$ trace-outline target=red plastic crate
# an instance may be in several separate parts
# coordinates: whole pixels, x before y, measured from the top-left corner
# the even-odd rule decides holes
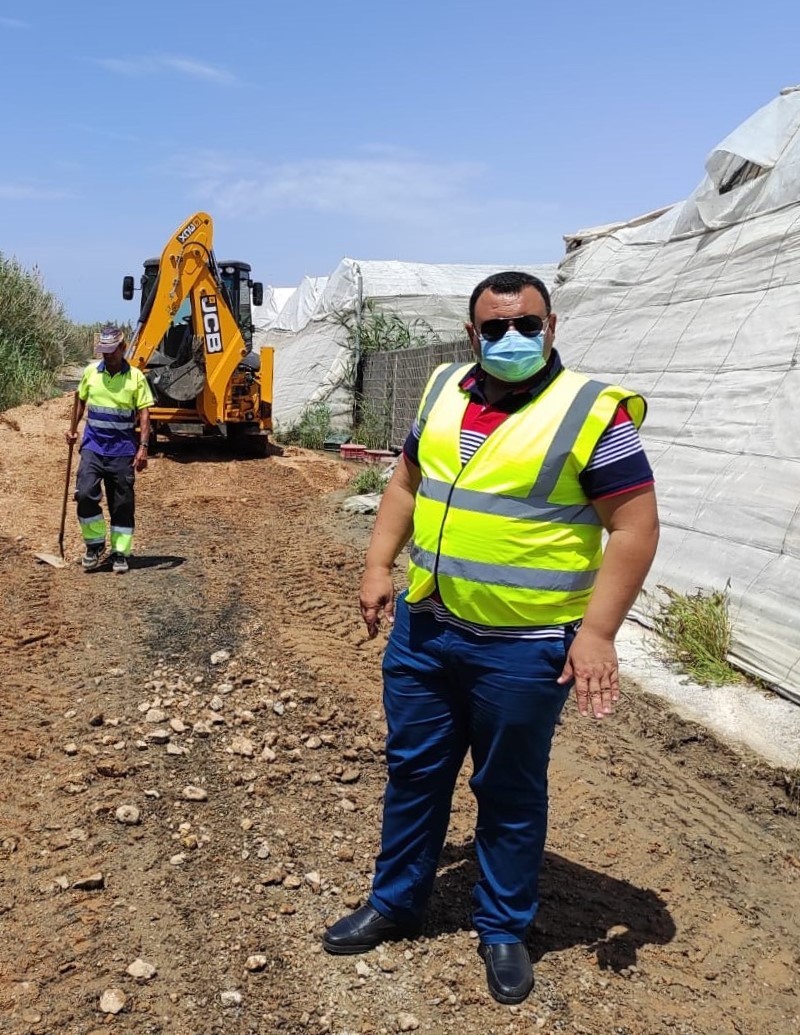
[[[340,455],[342,459],[357,460],[361,460],[365,459],[366,448],[363,444],[349,443],[340,446]]]
[[[378,463],[390,461],[394,459],[394,455],[390,450],[374,449],[365,449],[364,455],[367,462],[372,463]]]

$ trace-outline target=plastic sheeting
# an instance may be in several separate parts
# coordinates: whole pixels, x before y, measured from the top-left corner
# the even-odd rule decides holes
[[[305,327],[316,311],[328,281],[328,277],[305,277],[298,287],[288,294],[274,321],[268,329],[275,332],[283,331],[293,333]]]
[[[284,288],[267,285],[264,289],[263,303],[260,307],[253,306],[253,320],[256,331],[265,331],[270,327],[274,325],[287,302],[295,292],[297,288]]]
[[[787,91],[731,134],[708,158],[705,178],[685,203],[621,227],[584,231],[567,239],[572,249],[559,267],[554,306],[559,315],[558,347],[568,366],[642,392],[650,404],[642,438],[655,469],[663,536],[647,588],[665,585],[682,592],[729,589],[733,633],[730,659],[800,704],[800,405],[800,92]],[[748,174],[736,185],[738,170]]]
[[[273,413],[278,425],[295,423],[310,404],[324,401],[330,408],[335,425],[348,423],[352,413],[352,395],[349,388],[354,358],[346,343],[346,333],[341,324],[341,314],[354,314],[365,300],[371,300],[379,310],[397,314],[409,323],[422,319],[442,339],[463,335],[463,325],[468,316],[468,301],[474,287],[483,279],[502,268],[518,268],[535,274],[551,286],[556,270],[555,264],[532,267],[507,267],[468,265],[437,265],[384,261],[360,261],[344,258],[329,278],[306,278],[268,328],[256,329],[256,347],[273,346],[275,350]]]

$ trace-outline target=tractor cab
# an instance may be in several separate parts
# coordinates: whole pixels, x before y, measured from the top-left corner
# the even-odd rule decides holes
[[[253,333],[254,329],[252,311],[252,305],[260,306],[263,301],[263,288],[261,283],[250,280],[251,265],[238,260],[219,261],[218,267],[221,281],[226,292],[229,307],[237,321],[245,341],[249,353],[252,349]]]
[[[259,282],[253,282],[250,277],[252,267],[247,263],[237,260],[227,260],[216,265],[219,280],[225,294],[225,300],[243,335],[248,352],[252,349],[253,330],[252,305],[260,306],[263,302],[263,285]],[[139,323],[144,323],[150,311],[156,292],[160,263],[159,258],[145,259],[143,275],[140,280],[141,295]],[[186,298],[172,319],[172,330],[191,324],[190,302]],[[133,299],[134,289],[134,277],[125,277],[123,281],[123,297],[127,300]],[[160,351],[175,358],[176,350],[174,346],[170,349],[168,340],[171,332],[167,332]],[[182,335],[173,335],[173,340]]]
[[[157,400],[165,405],[188,401],[196,396],[203,386],[202,347],[199,343],[199,317],[193,318],[190,297],[185,297],[171,319],[169,327],[148,361],[147,375]],[[263,301],[263,285],[250,279],[251,265],[238,260],[214,261],[212,256],[212,268],[227,308],[235,320],[242,335],[246,353],[239,366],[250,375],[261,367],[259,354],[253,351],[253,333],[252,304],[261,305]],[[146,259],[140,282],[141,293],[139,327],[145,326],[156,297],[161,259]],[[134,277],[126,276],[123,281],[123,298],[133,299],[135,287]]]

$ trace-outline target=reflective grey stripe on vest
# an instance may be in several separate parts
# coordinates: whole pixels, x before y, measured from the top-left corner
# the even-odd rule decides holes
[[[135,410],[112,407],[106,407],[90,404],[87,408],[88,417],[93,414],[115,416],[121,418],[131,418],[135,416]]]
[[[134,420],[123,421],[94,419],[88,418],[86,423],[95,428],[102,429],[125,430],[133,430],[136,424]]]
[[[440,554],[438,560],[433,552],[420,549],[414,543],[409,550],[410,558],[415,565],[431,573],[436,569],[438,575],[456,578],[475,583],[496,585],[515,589],[566,592],[579,592],[591,588],[594,584],[597,572],[593,570],[575,572],[497,564],[473,561]]]
[[[563,457],[570,453],[596,401],[602,392],[611,386],[602,382],[590,380],[581,387],[560,424],[543,461],[539,474],[530,494],[530,498],[547,499],[554,490],[563,469]]]
[[[562,420],[545,455],[538,477],[527,497],[516,497],[451,486],[448,482],[427,477],[423,479],[419,491],[421,496],[466,511],[496,515],[513,519],[547,521],[552,523],[596,526],[602,523],[591,504],[560,505],[549,502],[548,497],[554,490],[563,469],[564,459],[571,451],[599,395],[609,386],[599,381],[588,381],[579,390]]]
[[[445,504],[449,501],[451,508],[514,519],[544,521],[553,523],[577,525],[600,525],[600,519],[591,504],[562,505],[550,503],[545,499],[500,495],[478,490],[463,489],[441,480],[426,477],[421,480],[419,492],[421,497]]]
[[[455,363],[445,367],[436,378],[429,391],[419,417],[418,422],[420,430],[423,428],[433,406],[441,394],[445,386],[453,374],[460,369],[470,369],[463,364]]]

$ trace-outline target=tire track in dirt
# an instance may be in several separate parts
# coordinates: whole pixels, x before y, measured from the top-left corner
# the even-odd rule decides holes
[[[647,787],[659,800],[659,824],[674,836],[676,831],[691,829],[696,837],[712,837],[731,853],[758,852],[763,846],[763,832],[755,827],[743,826],[741,814],[712,790],[686,775],[679,767],[665,763],[663,753],[634,737],[619,723],[615,723],[613,735],[593,737],[589,743],[595,761],[601,762],[609,779],[622,780],[633,786]],[[620,703],[623,710],[632,706],[629,696]]]
[[[363,552],[330,532],[341,497],[335,493],[332,498],[322,497],[319,484],[312,490],[308,481],[310,474],[291,461],[281,469],[282,503],[273,520],[287,528],[284,542],[276,542],[267,528],[265,547],[269,577],[264,586],[272,621],[286,650],[298,658],[310,670],[327,678],[335,672],[342,684],[357,691],[368,685],[375,686],[376,660],[380,655],[382,641],[368,641],[358,608],[357,593],[363,562]],[[340,473],[322,481],[329,493],[341,487],[342,477]]]
[[[58,707],[66,698],[60,685],[53,686],[52,666],[59,653],[73,644],[76,637],[75,630],[65,616],[56,571],[35,563],[16,542],[0,538],[0,582],[4,589],[0,597],[0,668],[3,674],[0,686],[0,771],[18,793],[3,795],[0,789],[0,841],[15,846],[20,833],[26,831],[37,811],[43,781],[36,765],[45,754],[53,707]]]
[[[331,537],[315,535],[312,541],[309,534],[311,522],[295,525],[296,535],[290,550],[275,557],[274,566],[288,592],[278,600],[273,600],[273,606],[280,617],[281,636],[288,648],[316,671],[329,673],[344,666],[349,680],[356,674],[374,673],[374,655],[364,657],[360,649],[367,640],[357,607],[354,588],[357,584],[362,560],[333,541]],[[348,600],[353,604],[349,610],[342,603]]]
[[[0,581],[3,585],[3,593],[0,602],[0,658],[23,652],[29,664],[34,664],[44,648],[54,649],[64,641],[63,613],[53,592],[54,572],[49,566],[35,563],[14,543],[7,539],[0,539]],[[24,579],[19,578],[20,572],[24,572]]]
[[[797,826],[765,811],[748,816],[692,771],[683,769],[680,755],[671,758],[631,732],[623,718],[598,726],[583,725],[569,713],[556,745],[553,779],[555,805],[550,840],[551,849],[639,887],[652,889],[675,924],[674,936],[640,953],[639,972],[652,976],[656,966],[660,983],[671,990],[670,1003],[686,999],[699,1004],[711,993],[718,1002],[735,995],[743,980],[753,980],[752,964],[743,964],[744,959],[763,961],[756,967],[783,1008],[785,1018],[791,1017],[791,953],[776,947],[789,941],[800,945],[800,926],[791,902],[798,883],[796,867],[785,858],[786,837],[797,843]],[[607,956],[625,956],[625,939],[640,940],[641,926],[659,918],[654,901],[621,921],[630,928],[609,939],[607,932],[598,932],[598,944]],[[546,923],[575,921],[576,911],[586,907],[586,897],[571,902],[568,886],[549,887],[545,911]],[[630,695],[622,706],[674,730],[681,724],[646,697]],[[761,1031],[742,1024],[738,1011],[720,1004],[719,1032]],[[550,938],[558,946],[563,928]],[[628,889],[623,884],[619,893],[625,898]]]

